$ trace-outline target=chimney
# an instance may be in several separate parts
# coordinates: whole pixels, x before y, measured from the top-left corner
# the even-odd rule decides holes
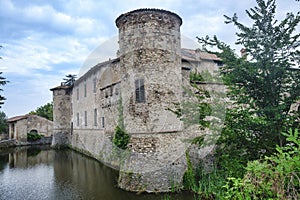
[[[240,51],[241,55],[241,57],[245,57],[243,58],[247,59],[247,50],[244,48],[243,47]]]

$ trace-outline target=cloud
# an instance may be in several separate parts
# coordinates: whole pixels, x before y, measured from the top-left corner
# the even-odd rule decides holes
[[[3,48],[1,49],[1,53],[3,60],[1,61],[0,70],[7,73],[13,73],[27,76],[33,73],[34,70],[42,70],[47,71],[56,70],[55,65],[63,63],[68,64],[76,64],[78,68],[81,63],[89,53],[89,48],[85,45],[80,43],[80,41],[74,38],[70,37],[49,38],[48,42],[44,38],[34,37],[30,37],[24,38],[14,43],[3,43]]]
[[[0,0],[0,44],[4,47],[0,50],[0,54],[3,58],[0,62],[0,70],[12,82],[3,89],[8,99],[3,108],[8,115],[23,114],[51,100],[51,93],[48,88],[58,85],[66,74],[76,74],[81,67],[88,69],[98,62],[114,57],[117,49],[117,39],[111,43],[105,41],[118,34],[114,21],[120,14],[139,8],[157,8],[169,10],[176,13],[182,17],[183,21],[181,33],[188,38],[182,38],[184,47],[198,47],[196,36],[215,35],[227,43],[234,43],[236,30],[234,26],[224,24],[223,14],[230,16],[236,12],[242,22],[249,22],[244,10],[253,6],[256,1],[216,0],[164,0],[149,0],[145,1],[133,0],[124,1],[120,0],[103,1],[89,0],[46,0],[32,1],[10,0]],[[298,12],[300,3],[293,0],[278,0],[277,16],[281,16],[288,11]]]
[[[2,23],[8,28],[13,29],[17,27],[22,29],[18,31],[22,31],[33,30],[55,34],[68,34],[89,35],[93,34],[95,30],[101,30],[103,27],[94,19],[86,17],[73,16],[56,10],[49,4],[41,5],[28,5],[24,7],[21,7],[16,4],[14,4],[9,0],[3,0],[0,4],[0,17],[4,19]],[[11,24],[9,26],[5,24]],[[6,34],[10,34],[7,31]],[[22,24],[22,26],[19,25]]]
[[[15,74],[4,74],[10,82],[4,89],[3,95],[7,98],[4,105],[3,104],[3,109],[7,114],[10,117],[17,115],[25,114],[46,103],[52,101],[52,95],[49,89],[55,86],[61,81],[63,77],[60,77],[56,75],[49,75],[45,73],[41,74],[36,73],[26,77],[21,77]]]

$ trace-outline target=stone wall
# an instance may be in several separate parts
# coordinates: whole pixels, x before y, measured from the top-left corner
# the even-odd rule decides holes
[[[168,110],[181,101],[181,81],[180,32],[181,18],[175,14],[170,12],[153,9],[140,9],[122,15],[116,20],[116,24],[119,29],[119,50],[121,70],[121,80],[122,102],[124,118],[124,122],[126,129],[130,134],[143,133],[153,133],[179,131],[182,124],[174,114]],[[136,81],[142,80],[145,99],[143,102],[137,102],[136,91]]]
[[[192,148],[191,154],[195,162],[199,156],[198,148],[192,147],[189,141],[206,133],[195,124],[185,127],[183,123],[174,112],[183,101],[184,93],[183,87],[189,87],[190,82],[189,77],[190,71],[199,71],[206,65],[213,73],[217,64],[212,60],[197,60],[193,62],[182,62],[180,42],[180,28],[182,21],[179,16],[168,11],[153,9],[140,9],[122,15],[116,20],[116,24],[119,29],[119,58],[96,65],[76,81],[72,89],[58,87],[53,89],[54,115],[54,144],[69,144],[73,148],[85,154],[89,155],[110,166],[120,171],[119,186],[126,190],[155,192],[170,191],[172,186],[182,185],[183,174],[187,170],[185,152]],[[112,144],[115,127],[120,123],[124,123],[126,132],[131,136],[128,146],[128,150],[120,150]],[[144,91],[144,95],[141,101],[137,98],[140,91]],[[142,84],[142,86],[137,87],[137,83]]]
[[[8,140],[6,140],[0,141],[0,148],[5,148],[6,149],[7,148],[16,146],[16,140],[12,139]]]
[[[54,124],[53,131],[53,135],[52,146],[68,145],[70,141],[70,137],[72,130],[72,125],[73,127],[71,120],[72,111],[71,96],[71,88],[68,86],[62,86],[64,85],[57,87],[50,90],[53,91],[53,120]]]
[[[5,134],[7,133],[3,134],[0,134],[0,140],[5,140],[9,138],[9,134]]]
[[[16,139],[17,142],[27,142],[27,119],[24,119],[20,120],[15,123],[14,138],[10,138],[12,139]]]
[[[85,154],[93,157],[110,167],[120,171],[119,186],[125,190],[134,191],[161,192],[166,191],[170,191],[174,185],[181,186],[183,175],[186,169],[186,161],[185,152],[190,146],[188,140],[193,138],[202,133],[190,133],[189,131],[172,133],[150,134],[136,134],[131,136],[128,150],[123,150],[119,149],[112,144],[112,135],[100,130],[74,130],[72,137],[71,146],[74,149]]]
[[[53,132],[53,122],[45,118],[35,115],[29,115],[27,119],[27,133],[32,132],[30,131],[35,130],[39,133],[37,134],[41,134],[47,137],[52,136]]]
[[[112,142],[112,136],[111,134],[107,134],[104,130],[75,130],[72,136],[71,143],[71,147],[76,150],[92,157],[96,158],[96,159],[112,168],[119,170],[120,168],[121,156],[121,152],[120,154],[117,148],[115,151]]]

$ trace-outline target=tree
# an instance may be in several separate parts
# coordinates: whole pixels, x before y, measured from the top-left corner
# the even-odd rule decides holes
[[[240,57],[236,55],[229,45],[221,41],[215,36],[212,38],[197,38],[206,50],[207,45],[211,45],[218,48],[221,52],[212,52],[219,56],[223,61],[225,66],[222,70],[224,81],[228,86],[229,90],[229,94],[234,103],[234,107],[231,111],[231,122],[226,123],[233,125],[227,130],[234,131],[230,134],[242,134],[246,143],[251,143],[246,150],[259,155],[259,152],[269,154],[274,151],[276,144],[281,144],[285,141],[280,137],[281,132],[286,132],[289,126],[299,126],[295,121],[296,113],[291,114],[291,106],[300,98],[300,72],[298,67],[300,58],[300,34],[295,32],[300,20],[300,11],[296,14],[291,13],[287,13],[285,18],[280,22],[275,19],[276,4],[276,0],[257,0],[257,6],[246,11],[247,15],[253,22],[252,26],[247,26],[239,22],[236,14],[231,17],[225,16],[226,20],[225,23],[232,23],[241,31],[236,34],[238,38],[236,44],[241,45],[246,49],[246,56]]]
[[[49,120],[53,121],[53,103],[51,102],[52,103],[48,103],[42,106],[38,107],[35,111],[32,111],[28,114],[35,114],[39,116],[43,117]]]
[[[2,86],[6,85],[9,81],[6,80],[6,77],[5,79],[2,75],[1,77],[2,73],[1,71],[0,73],[0,86]],[[4,96],[0,95],[0,109],[2,106],[1,105],[5,104],[4,103],[4,99],[5,101],[6,99]],[[2,91],[4,90],[0,88],[0,91]]]
[[[0,134],[4,134],[8,133],[8,129],[7,118],[6,114],[2,111],[0,111]]]
[[[75,75],[70,74],[65,76],[67,77],[63,79],[65,82],[63,84],[67,86],[72,86],[73,85],[75,81],[77,76]]]
[[[6,85],[9,81],[5,80],[7,78],[2,77],[1,74],[4,72],[0,72],[0,82],[0,86],[2,86]],[[0,95],[0,109],[2,104],[3,105],[4,104],[4,100],[6,100],[6,98],[4,96]],[[2,48],[1,44],[0,46],[0,50]],[[0,88],[0,91],[2,91],[4,90]],[[1,57],[0,57],[1,60],[3,58]]]

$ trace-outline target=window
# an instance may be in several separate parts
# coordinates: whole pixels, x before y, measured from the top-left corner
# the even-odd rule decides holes
[[[139,103],[144,103],[146,101],[145,98],[145,92],[144,83],[144,79],[137,79],[139,80],[135,80],[135,88],[136,102]]]
[[[223,66],[223,62],[221,61],[214,61],[217,65],[218,66]]]
[[[29,134],[30,133],[35,134],[38,134],[38,131],[36,129],[30,130]]]
[[[87,95],[87,86],[85,82],[84,84],[84,97],[88,96]]]
[[[93,92],[96,93],[96,85],[97,81],[95,77],[93,80]]]
[[[119,95],[119,89],[120,91],[119,85],[118,83],[115,87],[115,95]]]
[[[77,126],[79,126],[79,113],[77,113],[77,117],[76,122],[77,120]]]
[[[77,88],[76,91],[77,96],[77,100],[79,100],[79,88]]]
[[[97,126],[97,109],[94,109],[94,126]]]
[[[105,118],[103,117],[101,117],[101,128],[105,128]]]
[[[87,111],[85,111],[84,114],[84,125],[87,126]]]
[[[105,97],[106,99],[109,95],[107,87],[104,91],[105,93]]]
[[[110,96],[113,96],[113,86],[111,86],[110,89]]]

